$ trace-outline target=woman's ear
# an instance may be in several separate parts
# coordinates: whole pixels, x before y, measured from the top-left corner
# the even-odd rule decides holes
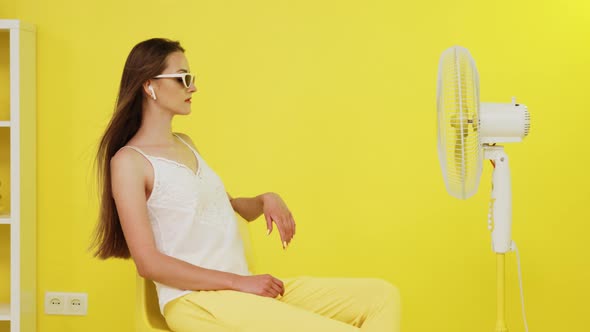
[[[158,100],[157,99],[153,86],[151,85],[151,81],[147,80],[143,85],[144,92],[148,95],[154,100]]]

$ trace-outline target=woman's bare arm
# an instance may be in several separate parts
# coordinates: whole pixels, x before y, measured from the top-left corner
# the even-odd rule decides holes
[[[227,194],[233,209],[236,212],[243,218],[249,222],[256,220],[263,212],[264,203],[263,199],[265,194],[262,194],[255,197],[247,198],[244,197],[234,198],[228,193]]]

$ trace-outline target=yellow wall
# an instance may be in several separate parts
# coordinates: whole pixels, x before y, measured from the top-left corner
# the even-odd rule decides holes
[[[436,76],[440,52],[456,43],[470,49],[479,68],[482,101],[508,102],[513,95],[529,107],[532,117],[531,135],[521,144],[508,145],[513,179],[514,221],[513,236],[521,251],[528,319],[532,331],[587,331],[590,271],[589,226],[590,181],[586,140],[590,120],[588,91],[590,72],[590,2],[586,1],[391,1],[104,1],[99,2],[71,1],[0,0],[1,18],[18,18],[38,25],[38,331],[131,331],[133,327],[135,269],[131,262],[93,260],[85,250],[98,213],[91,168],[97,141],[111,115],[124,61],[133,44],[158,35],[181,41],[197,78],[198,92],[193,99],[193,114],[175,121],[175,129],[189,134],[233,195],[253,195],[276,190],[288,201],[298,224],[297,238],[287,252],[282,251],[276,234],[266,239],[262,218],[252,226],[260,271],[285,276],[304,274],[323,276],[377,276],[397,284],[403,297],[403,331],[492,331],[495,320],[495,262],[486,225],[491,170],[487,163],[478,194],[468,201],[458,201],[445,192],[436,151]],[[45,291],[89,292],[89,315],[84,317],[48,316],[42,312]],[[523,331],[515,254],[507,257],[508,323],[511,331]]]

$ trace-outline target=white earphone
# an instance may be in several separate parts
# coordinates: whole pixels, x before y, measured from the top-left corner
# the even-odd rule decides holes
[[[155,100],[157,99],[156,96],[156,95],[152,86],[150,84],[148,87],[148,90],[150,90],[152,98]]]

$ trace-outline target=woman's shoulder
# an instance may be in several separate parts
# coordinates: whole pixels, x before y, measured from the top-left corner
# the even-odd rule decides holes
[[[117,151],[113,156],[110,161],[111,167],[116,166],[114,167],[131,168],[136,168],[141,166],[143,162],[142,159],[145,159],[145,157],[141,155],[145,154],[136,148],[131,146],[124,146]]]

